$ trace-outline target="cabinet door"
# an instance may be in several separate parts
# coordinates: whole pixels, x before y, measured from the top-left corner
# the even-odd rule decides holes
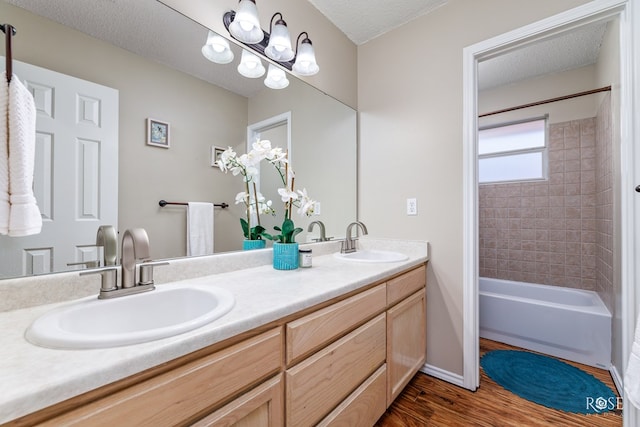
[[[426,298],[425,289],[423,288],[387,311],[387,406],[389,406],[419,369],[423,366],[426,358]]]
[[[196,423],[191,426],[196,427],[202,427],[209,426],[224,427],[228,426],[241,427],[278,427],[284,425],[283,388],[282,374],[281,374],[259,386]]]

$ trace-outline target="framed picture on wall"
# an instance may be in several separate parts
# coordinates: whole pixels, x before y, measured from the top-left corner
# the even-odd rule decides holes
[[[165,148],[170,148],[170,123],[150,118],[147,118],[147,145],[150,145]]]
[[[214,167],[219,167],[219,163],[218,162],[220,158],[220,155],[226,150],[223,148],[215,146],[211,146],[211,166]]]

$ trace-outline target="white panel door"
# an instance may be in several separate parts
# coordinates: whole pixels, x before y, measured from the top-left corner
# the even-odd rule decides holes
[[[42,232],[38,235],[22,237],[0,236],[0,277],[10,277],[76,269],[82,266],[68,264],[100,259],[102,251],[94,246],[97,230],[100,225],[113,225],[117,230],[118,148],[118,91],[114,89],[14,60],[13,71],[33,95],[37,109],[34,191],[43,219]]]

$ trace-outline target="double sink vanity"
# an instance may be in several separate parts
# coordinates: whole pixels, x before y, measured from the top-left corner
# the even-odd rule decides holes
[[[75,301],[52,302],[38,293],[43,283],[26,283],[32,295],[23,290],[16,298],[25,300],[24,307],[0,312],[2,374],[0,406],[0,423],[11,425],[247,425],[252,426],[373,425],[426,360],[426,266],[429,246],[424,242],[365,238],[359,239],[357,252],[339,255],[340,241],[313,244],[313,267],[289,271],[273,270],[270,249],[170,261],[156,272],[156,291],[103,301],[85,294],[69,295]],[[25,332],[34,328],[40,320],[45,325],[60,325],[57,330],[41,330],[25,339]],[[76,280],[95,287],[99,279],[75,276]],[[70,273],[50,276],[68,282]]]

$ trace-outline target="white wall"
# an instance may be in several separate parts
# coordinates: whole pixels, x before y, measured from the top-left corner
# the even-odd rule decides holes
[[[425,239],[431,242],[431,259],[428,270],[427,303],[427,364],[460,376],[463,370],[462,208],[462,51],[464,47],[582,4],[585,0],[518,2],[507,0],[450,0],[446,5],[358,48],[358,106],[360,118],[359,191],[359,215],[373,236]],[[408,217],[405,213],[406,197],[418,197],[418,216]],[[390,59],[383,57],[380,52],[401,51],[398,56]]]

